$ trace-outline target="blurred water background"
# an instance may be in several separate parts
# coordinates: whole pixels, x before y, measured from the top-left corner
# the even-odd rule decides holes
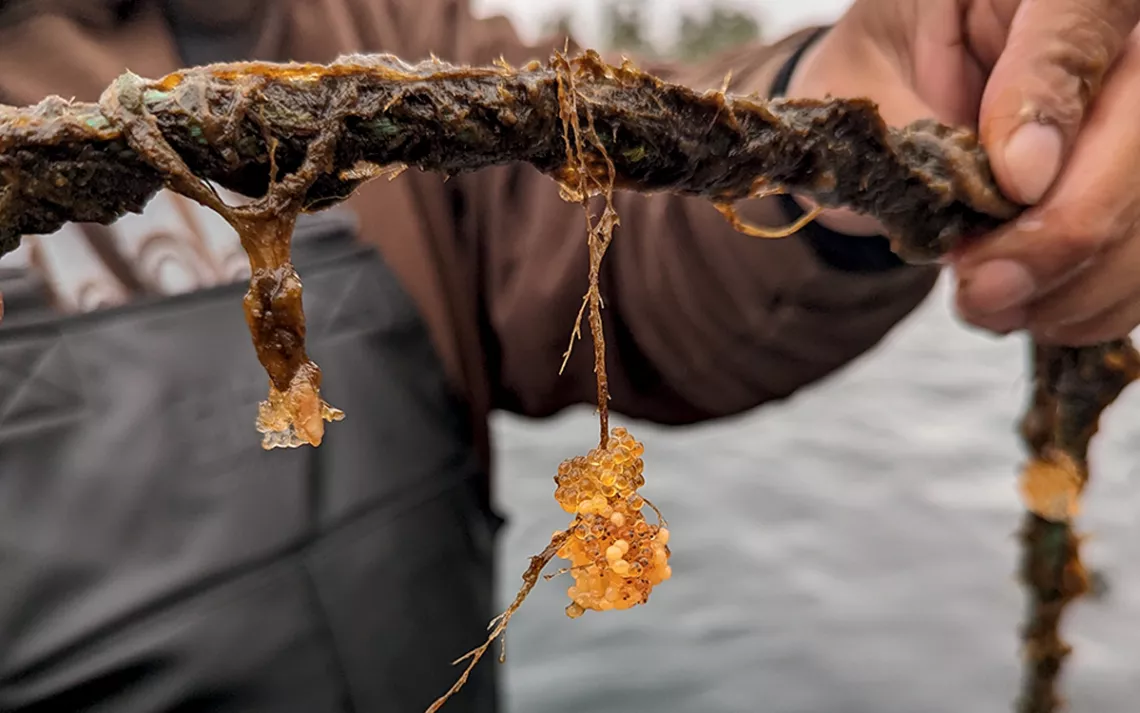
[[[969,331],[952,317],[945,285],[885,343],[841,374],[791,399],[729,422],[672,430],[618,418],[646,443],[646,494],[670,519],[673,578],[656,589],[646,607],[570,620],[562,614],[569,578],[540,583],[510,626],[506,675],[509,713],[985,713],[1011,710],[1019,678],[1017,632],[1023,613],[1014,534],[1022,516],[1013,482],[1022,457],[1014,427],[1027,395],[1026,342],[1018,337],[994,339]],[[1140,484],[1140,389],[1132,389],[1109,412],[1092,454],[1094,473],[1079,526],[1091,536],[1083,551],[1088,564],[1105,572],[1110,587],[1104,600],[1082,600],[1063,624],[1067,638],[1075,647],[1064,682],[1073,713],[1135,712],[1140,692],[1140,522]],[[568,519],[553,500],[553,475],[560,459],[592,447],[597,422],[592,413],[580,411],[547,422],[497,418],[499,503],[508,519],[498,576],[504,605],[517,589],[527,562]]]
[[[743,713],[986,713],[1011,710],[1019,682],[1018,628],[1023,616],[1015,533],[1022,517],[1014,485],[1022,454],[1015,428],[1028,394],[1026,341],[1021,337],[997,338],[969,330],[953,317],[946,282],[878,348],[835,377],[789,400],[736,419],[695,428],[669,429],[618,419],[646,443],[646,493],[671,520],[674,578],[657,589],[646,607],[570,620],[563,615],[569,578],[540,584],[510,627],[506,676],[509,713]],[[1075,713],[1115,713],[1136,710],[1140,689],[1140,658],[1133,655],[1140,636],[1140,485],[1140,390],[1128,391],[1109,413],[1092,452],[1094,472],[1080,526],[1089,536],[1084,559],[1108,577],[1107,595],[1079,602],[1063,625],[1075,649],[1063,684]],[[483,11],[506,11],[531,36],[559,21],[592,46],[619,44],[690,57],[750,35],[774,39],[805,24],[835,18],[848,3],[843,0],[797,2],[673,0],[555,2],[541,9],[513,0],[483,0]],[[592,446],[596,416],[582,410],[539,423],[506,416],[496,418],[498,504],[508,519],[498,574],[504,606],[517,589],[527,561],[567,519],[554,502],[552,475],[559,461]]]

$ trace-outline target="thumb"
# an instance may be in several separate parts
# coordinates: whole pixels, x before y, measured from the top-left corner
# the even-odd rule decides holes
[[[1140,18],[1140,0],[1022,0],[1011,24],[1006,45],[994,67],[983,96],[979,122],[982,142],[990,157],[996,181],[1009,197],[1025,204],[1036,204],[1054,183],[1091,102],[1099,92],[1103,80]]]

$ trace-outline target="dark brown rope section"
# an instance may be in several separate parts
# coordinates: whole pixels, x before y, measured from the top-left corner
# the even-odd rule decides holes
[[[584,126],[590,113],[599,143],[612,163],[616,189],[704,196],[717,203],[731,203],[761,191],[794,190],[830,207],[846,206],[873,215],[886,225],[902,255],[917,261],[935,258],[963,236],[989,228],[1017,212],[995,189],[986,159],[972,134],[924,121],[902,130],[887,129],[871,101],[762,100],[668,84],[629,65],[614,68],[591,52],[569,60],[558,55],[547,64],[469,68],[431,61],[411,66],[390,55],[345,57],[331,65],[240,63],[190,69],[153,81],[125,75],[108,91],[108,97],[129,90],[192,174],[244,195],[260,197],[268,190],[273,169],[285,176],[301,168],[310,143],[340,123],[338,145],[302,199],[307,210],[343,200],[379,166],[403,165],[450,175],[499,164],[527,162],[565,185],[577,185],[574,168],[568,167],[559,91],[560,61],[573,72],[578,120]],[[0,254],[14,249],[21,235],[51,233],[67,221],[107,223],[141,207],[170,177],[157,170],[150,150],[126,141],[121,117],[109,116],[99,105],[69,102],[54,96],[30,108],[0,108]],[[588,144],[589,170],[607,171],[597,147]]]
[[[1140,357],[1128,339],[1085,348],[1033,346],[1034,391],[1020,430],[1030,458],[1021,475],[1020,490],[1028,511],[1021,531],[1022,553],[1021,576],[1028,592],[1028,616],[1022,630],[1025,669],[1017,713],[1052,713],[1063,707],[1057,682],[1070,649],[1058,632],[1065,607],[1089,590],[1088,577],[1079,555],[1080,538],[1071,525],[1079,510],[1080,498],[1089,478],[1088,451],[1104,411],[1140,373]]]

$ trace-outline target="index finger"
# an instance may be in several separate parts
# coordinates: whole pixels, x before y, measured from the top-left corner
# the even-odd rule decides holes
[[[996,180],[1004,193],[1025,204],[1036,204],[1051,187],[1072,146],[1092,100],[1099,94],[1104,78],[1116,60],[1140,18],[1140,0],[1022,0],[1011,23],[1008,40],[990,75],[981,105],[980,128],[982,142],[990,156]]]

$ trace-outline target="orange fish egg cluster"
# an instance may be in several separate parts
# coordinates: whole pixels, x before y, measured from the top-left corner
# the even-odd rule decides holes
[[[621,427],[612,430],[605,449],[598,448],[562,462],[555,477],[557,486],[555,497],[565,511],[577,515],[570,529],[572,534],[558,552],[559,556],[570,561],[575,584],[569,588],[568,595],[572,601],[565,611],[569,617],[576,618],[588,610],[602,611],[627,609],[646,602],[653,587],[670,578],[668,531],[664,525],[649,525],[642,513],[646,501],[636,492],[644,484],[642,455],[645,447]]]

